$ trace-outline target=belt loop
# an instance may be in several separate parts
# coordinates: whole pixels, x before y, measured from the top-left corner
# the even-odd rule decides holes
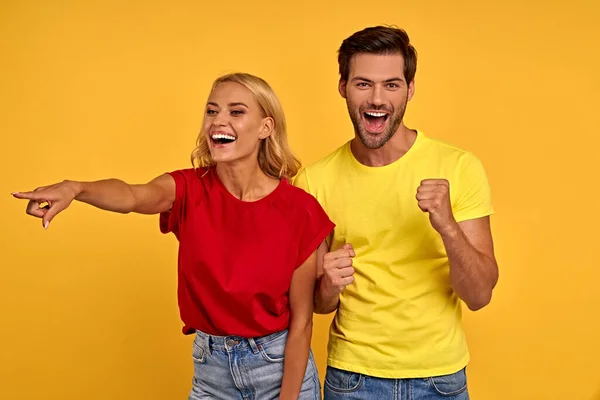
[[[253,338],[249,338],[248,341],[252,350],[254,354],[257,354],[259,351],[259,346],[258,346]]]
[[[204,334],[205,344],[205,348],[206,350],[209,355],[212,355],[211,340],[211,336],[207,334]]]

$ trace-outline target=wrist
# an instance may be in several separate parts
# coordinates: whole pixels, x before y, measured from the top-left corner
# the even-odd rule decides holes
[[[76,198],[81,195],[84,191],[84,186],[83,182],[65,180],[64,182],[70,190],[74,199],[78,199]]]
[[[457,238],[461,233],[461,229],[458,223],[453,218],[452,221],[446,225],[444,229],[441,229],[439,233],[442,237],[443,240],[453,240]]]
[[[321,295],[321,299],[328,303],[331,302],[339,297],[339,292],[338,288],[332,286],[327,284],[327,283],[322,281],[320,285],[319,286],[319,291]]]
[[[280,393],[279,400],[294,400],[298,399],[299,392],[299,390],[297,394],[292,393],[283,389]]]

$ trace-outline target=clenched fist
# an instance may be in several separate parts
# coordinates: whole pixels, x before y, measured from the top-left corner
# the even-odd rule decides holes
[[[323,270],[324,274],[322,278],[321,287],[329,296],[336,296],[345,290],[346,286],[350,284],[354,281],[354,269],[352,266],[352,258],[356,255],[351,244],[345,244],[343,247],[335,251],[325,254],[323,260]]]
[[[443,235],[452,230],[456,224],[453,214],[451,206],[449,190],[449,182],[445,179],[427,179],[422,181],[417,190],[416,198],[420,209],[424,212],[428,212],[431,225],[439,234]]]

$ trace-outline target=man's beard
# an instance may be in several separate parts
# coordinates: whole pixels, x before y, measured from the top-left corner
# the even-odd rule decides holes
[[[347,101],[347,106],[350,117],[355,130],[364,146],[370,149],[377,149],[383,147],[393,136],[402,122],[405,112],[407,102],[403,103],[399,109],[392,114],[390,108],[383,106],[378,106],[369,105],[365,107],[359,107],[358,113]],[[387,129],[383,132],[379,134],[373,134],[368,132],[363,122],[363,118],[364,110],[387,112],[389,121],[386,121]]]

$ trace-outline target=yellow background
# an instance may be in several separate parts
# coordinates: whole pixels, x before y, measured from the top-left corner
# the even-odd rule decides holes
[[[336,50],[346,35],[372,24],[395,24],[407,29],[420,55],[415,97],[408,107],[406,124],[476,153],[487,167],[496,209],[493,225],[501,276],[492,304],[481,312],[465,314],[465,324],[472,354],[469,376],[473,400],[589,400],[600,391],[600,270],[597,239],[600,222],[598,207],[598,104],[600,60],[598,55],[600,6],[593,0],[519,1],[298,1],[4,1],[0,4],[0,205],[2,210],[0,248],[0,399],[92,400],[119,399],[186,399],[191,380],[190,337],[181,336],[176,301],[176,239],[159,234],[157,217],[109,214],[76,203],[44,232],[40,222],[24,215],[25,203],[12,199],[9,193],[65,179],[86,180],[114,177],[140,183],[169,170],[187,167],[210,84],[219,74],[239,70],[261,75],[275,87],[286,109],[293,148],[305,163],[320,158],[353,135],[343,100],[338,96]],[[317,317],[313,346],[323,375],[328,317]]]

